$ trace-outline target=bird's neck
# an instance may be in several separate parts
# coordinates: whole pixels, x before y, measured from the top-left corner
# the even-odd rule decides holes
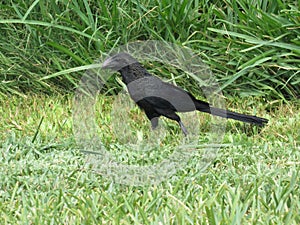
[[[147,76],[151,76],[148,72],[141,64],[137,62],[137,63],[132,64],[122,68],[118,71],[121,73],[123,82],[126,84],[128,84],[131,82],[136,80]]]

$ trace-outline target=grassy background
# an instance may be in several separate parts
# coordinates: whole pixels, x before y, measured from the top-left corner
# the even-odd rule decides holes
[[[77,0],[46,1],[42,0],[28,1],[0,1],[0,111],[2,118],[0,122],[1,151],[0,158],[0,224],[195,224],[300,224],[299,174],[300,112],[299,96],[300,90],[299,66],[300,62],[299,27],[300,13],[298,1],[206,0],[190,1],[186,0],[98,1]],[[121,185],[89,170],[84,167],[84,157],[75,143],[72,131],[72,104],[73,93],[83,73],[82,66],[89,65],[107,53],[112,48],[132,41],[149,39],[166,41],[189,47],[199,54],[216,76],[225,96],[228,108],[263,116],[270,120],[269,124],[259,132],[253,127],[229,120],[223,143],[229,146],[222,148],[213,164],[203,173],[197,169],[198,158],[194,158],[186,167],[180,170],[170,179],[158,185],[139,187]],[[106,142],[116,141],[110,131],[110,106],[116,93],[122,89],[114,76],[106,86],[106,95],[100,95],[99,102],[104,112],[96,119],[107,128]],[[168,71],[146,65],[151,71],[166,79],[173,80]],[[144,115],[134,108],[133,112],[143,124],[142,132],[150,132]],[[175,79],[180,85],[197,94],[197,90],[183,78]],[[206,117],[200,114],[203,127],[207,127]],[[170,121],[169,130],[177,130]],[[170,146],[175,139],[169,138]]]
[[[123,0],[119,1],[72,1],[64,0],[56,2],[39,0],[41,1],[14,1],[10,4],[0,3],[1,9],[0,21],[1,25],[0,46],[1,73],[3,77],[0,88],[0,93],[4,95],[10,93],[19,94],[30,91],[52,93],[61,89],[72,91],[80,77],[80,73],[63,73],[58,76],[50,76],[54,73],[73,68],[76,72],[76,67],[89,64],[114,47],[138,40],[163,40],[192,48],[195,52],[200,54],[219,79],[220,84],[226,94],[245,96],[253,95],[264,96],[268,98],[294,98],[299,96],[299,57],[300,53],[299,40],[299,4],[295,1],[255,1],[245,0],[209,1],[201,0],[191,2],[187,0],[145,0],[140,2]],[[113,80],[108,89],[115,86]],[[168,73],[160,75],[168,77]]]
[[[300,158],[299,144],[300,116],[299,104],[286,104],[281,101],[266,115],[270,120],[270,124],[259,133],[246,125],[246,134],[237,122],[230,121],[223,142],[227,147],[221,148],[217,157],[204,173],[196,167],[201,161],[196,157],[169,179],[158,185],[137,187],[122,185],[90,170],[85,167],[85,158],[74,142],[72,132],[71,102],[69,96],[57,95],[56,97],[42,96],[30,96],[24,101],[20,101],[20,97],[16,96],[1,101],[1,111],[0,132],[4,140],[1,144],[0,165],[0,220],[1,224],[136,224],[267,224],[299,224],[300,220],[299,214],[300,204],[299,194],[300,168],[299,162]],[[246,100],[227,103],[233,108],[251,110]],[[37,136],[35,135],[42,117],[44,117]],[[111,103],[105,97],[102,102]],[[144,133],[150,128],[146,125]],[[256,109],[264,108],[259,104]]]

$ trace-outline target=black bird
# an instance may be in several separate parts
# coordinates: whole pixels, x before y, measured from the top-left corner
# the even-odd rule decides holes
[[[137,60],[127,53],[119,53],[112,56],[105,60],[102,66],[103,69],[110,69],[121,73],[123,82],[125,83],[131,97],[135,102],[146,114],[151,123],[153,129],[157,127],[158,123],[158,119],[160,116],[164,116],[170,119],[177,121],[181,128],[182,132],[186,135],[188,133],[180,118],[175,112],[187,112],[196,110],[217,116],[241,121],[243,122],[255,124],[263,127],[268,121],[267,119],[254,116],[237,113],[231,111],[213,107],[210,107],[209,103],[196,99],[193,95],[177,86],[164,82],[157,77],[150,74]]]

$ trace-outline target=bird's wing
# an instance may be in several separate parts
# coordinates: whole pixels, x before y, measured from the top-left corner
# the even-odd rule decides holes
[[[134,101],[137,102],[144,99],[150,104],[154,107],[162,109],[172,109],[173,111],[184,112],[191,111],[195,110],[195,106],[194,102],[189,93],[178,87],[168,83],[164,82],[158,78],[154,76],[148,76],[134,81],[127,85],[129,93]]]
[[[172,111],[177,111],[175,107],[168,101],[162,98],[153,96],[148,96],[150,97],[146,97],[142,99],[147,102],[149,104],[154,108],[157,109],[161,109],[165,110],[170,109]]]

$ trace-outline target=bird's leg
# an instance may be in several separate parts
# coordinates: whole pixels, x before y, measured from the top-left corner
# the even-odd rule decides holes
[[[160,117],[155,117],[151,118],[150,122],[151,120],[151,128],[154,130],[158,125],[158,118]]]
[[[187,136],[188,133],[187,130],[181,121],[180,117],[173,111],[170,111],[166,113],[167,112],[162,111],[161,114],[166,117],[173,120],[177,121],[180,126],[181,129],[185,136]]]
[[[181,121],[177,122],[179,123],[181,129],[185,136],[187,136],[188,133],[187,130]]]

